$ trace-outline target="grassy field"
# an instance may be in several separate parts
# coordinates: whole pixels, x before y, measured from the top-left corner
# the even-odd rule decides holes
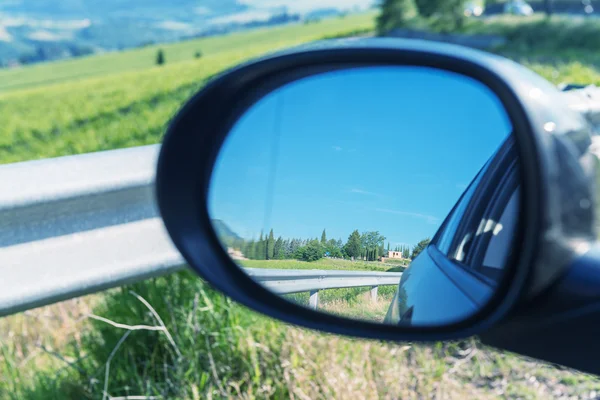
[[[318,309],[321,311],[360,320],[382,323],[398,286],[381,286],[378,289],[377,301],[373,301],[370,296],[370,287],[331,289],[319,291],[319,298]],[[308,306],[309,302],[309,293],[300,293],[284,296],[288,299],[304,306]]]
[[[332,20],[315,24],[276,28],[274,32],[260,31],[217,38],[164,46],[168,64],[159,67],[154,65],[151,56],[155,50],[148,48],[128,52],[29,67],[20,69],[0,71],[0,82],[12,85],[22,82],[20,87],[38,85],[28,89],[3,92],[0,83],[0,107],[3,123],[0,127],[0,163],[12,162],[141,145],[159,142],[169,120],[181,105],[213,75],[245,60],[279,49],[296,45],[330,35],[372,26],[372,17],[359,16]],[[194,60],[192,50],[206,42],[213,44],[206,49],[204,58]],[[190,51],[189,57],[175,57],[169,62],[169,53],[183,54],[183,47]],[[96,77],[78,81],[79,74],[89,74]],[[62,79],[66,82],[50,84]],[[62,74],[60,79],[54,74]]]
[[[312,262],[308,262],[296,260],[247,260],[241,261],[242,265],[249,268],[291,269],[313,269],[336,270],[356,270],[385,271],[383,272],[390,270],[390,266],[380,262],[360,261],[354,261],[339,259],[328,259],[324,258],[320,260]]]
[[[226,56],[233,53],[250,55],[255,52],[249,48],[263,47],[263,49],[270,50],[321,38],[325,36],[333,36],[355,31],[372,30],[374,26],[373,13],[368,14],[352,15],[343,18],[327,19],[315,23],[260,29],[247,32],[205,38],[164,45],[155,45],[123,52],[116,52],[64,61],[41,64],[9,70],[0,70],[0,93],[13,90],[67,81],[82,80],[96,76],[104,76],[154,67],[158,47],[164,50],[167,65],[178,62],[194,60],[194,54],[200,50],[202,54],[201,62],[211,65],[215,57]]]
[[[335,399],[512,398],[592,398],[600,389],[600,382],[595,378],[483,347],[474,339],[456,343],[423,345],[383,343],[335,337],[286,326],[251,312],[215,293],[191,273],[181,272],[166,277],[132,285],[97,296],[69,301],[2,320],[0,329],[0,399],[88,399],[121,398],[133,395],[164,399],[240,398],[245,399]],[[382,310],[366,310],[376,317]],[[339,311],[336,304],[330,304],[330,311]],[[148,305],[162,318],[159,322]]]
[[[341,316],[359,320],[363,320],[371,322],[383,323],[385,317],[394,294],[380,294],[377,301],[371,301],[369,297],[369,292],[366,291],[357,296],[357,301],[352,303],[342,300],[333,300],[328,302],[324,302],[319,308],[321,311]]]
[[[287,326],[259,315],[229,301],[187,271],[160,278],[0,319],[0,399],[103,399],[133,397],[171,399],[244,398],[307,399],[540,398],[594,398],[600,391],[599,379],[483,347],[475,339],[456,343],[423,345],[382,343],[336,337]],[[373,24],[372,15],[346,18],[161,46],[166,52],[167,65],[154,67],[155,47],[0,72],[0,163],[111,149],[159,142],[166,125],[179,106],[214,74],[241,61],[277,49],[328,36],[369,29]],[[547,47],[539,51],[530,51],[524,46],[502,49],[503,53],[525,64],[555,83],[568,82],[600,83],[600,57],[580,47],[567,51],[560,47],[550,48],[552,32],[550,28],[544,38]],[[324,294],[321,306],[332,312],[343,312],[352,298],[328,301]],[[385,301],[358,312],[366,318],[380,318]],[[314,264],[321,268],[343,268],[342,264]],[[300,268],[299,264],[286,262],[277,268]],[[197,49],[205,54],[200,60],[192,59]]]

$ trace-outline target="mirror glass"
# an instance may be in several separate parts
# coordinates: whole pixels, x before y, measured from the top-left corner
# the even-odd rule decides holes
[[[299,79],[274,90],[256,102],[235,123],[222,148],[214,168],[209,195],[209,210],[215,231],[229,255],[245,273],[281,298],[323,312],[380,323],[419,326],[439,326],[461,321],[479,311],[494,294],[511,252],[519,210],[519,178],[510,120],[498,97],[482,83],[458,74],[433,68],[402,66],[375,66],[340,69]]]

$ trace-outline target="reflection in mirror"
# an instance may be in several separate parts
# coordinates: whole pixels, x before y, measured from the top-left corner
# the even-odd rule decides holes
[[[468,77],[432,68],[379,66],[346,69],[310,76],[280,87],[255,103],[235,124],[223,146],[215,166],[209,194],[209,209],[215,231],[233,260],[254,279],[283,298],[324,312],[380,323],[423,326],[438,326],[462,320],[477,312],[492,296],[511,252],[519,210],[519,177],[509,118],[495,94],[484,85]]]

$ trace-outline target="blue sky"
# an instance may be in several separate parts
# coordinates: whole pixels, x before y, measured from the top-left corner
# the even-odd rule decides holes
[[[258,237],[259,233],[273,228],[277,237],[319,237],[325,227],[329,238],[341,238],[344,242],[352,231],[378,230],[394,246],[402,244],[413,245],[424,237],[432,236],[473,177],[512,130],[510,122],[498,99],[488,88],[469,78],[439,70],[417,67],[381,66],[350,69],[313,76],[289,84],[271,93],[252,106],[234,126],[222,149],[214,170],[209,198],[210,217],[221,219],[244,238]]]

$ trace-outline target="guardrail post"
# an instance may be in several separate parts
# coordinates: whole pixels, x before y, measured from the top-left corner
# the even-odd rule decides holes
[[[311,290],[310,292],[309,307],[313,309],[317,309],[318,305],[318,290]]]
[[[378,290],[378,286],[373,286],[370,291],[371,297],[371,301],[376,302],[377,300]]]

